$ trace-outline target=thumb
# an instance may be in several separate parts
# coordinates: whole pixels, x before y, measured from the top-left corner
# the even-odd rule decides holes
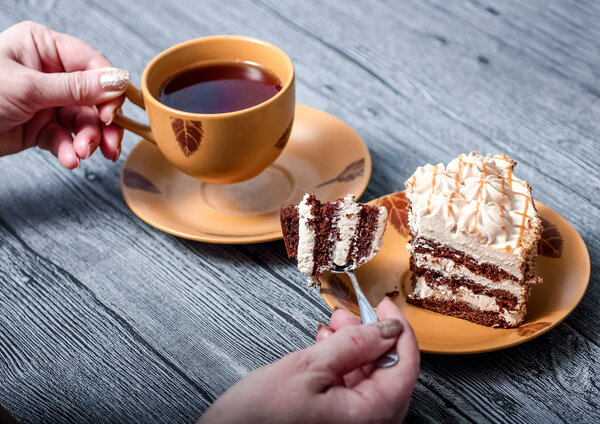
[[[336,375],[343,375],[361,366],[371,363],[394,345],[403,328],[402,322],[396,319],[389,319],[360,326],[349,326],[342,328],[310,348],[311,356],[318,358],[320,363]]]
[[[34,95],[34,101],[43,108],[71,105],[94,105],[106,102],[119,96],[123,93],[129,82],[129,72],[123,69],[111,68],[100,68],[83,71],[54,73],[47,73],[37,72],[33,82],[36,89],[31,91]]]

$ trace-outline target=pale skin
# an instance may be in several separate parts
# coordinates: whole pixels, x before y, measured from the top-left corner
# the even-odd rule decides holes
[[[48,150],[55,155],[63,166],[69,169],[77,168],[82,160],[88,157],[99,147],[105,157],[114,161],[118,160],[123,129],[111,123],[124,100],[123,89],[106,88],[101,85],[102,74],[114,69],[109,61],[99,52],[84,42],[74,37],[56,32],[44,26],[31,22],[21,22],[0,33],[0,156],[11,154],[36,146]]]
[[[276,362],[254,371],[231,388],[214,403],[199,422],[205,423],[401,423],[407,414],[412,392],[420,369],[420,357],[416,340],[410,325],[394,304],[387,297],[377,306],[377,315],[386,325],[397,326],[398,334],[391,336],[381,331],[382,323],[361,325],[359,319],[345,310],[337,310],[332,314],[330,326],[319,326],[316,345],[288,355]],[[373,361],[394,346],[399,354],[399,363],[389,368],[374,368]]]
[[[409,323],[392,302],[386,298],[376,307],[380,323],[361,325],[357,317],[344,310],[333,311],[329,326],[319,325],[315,345],[291,354],[251,373],[232,387],[212,405],[201,419],[201,423],[259,422],[264,423],[400,423],[406,415],[419,370],[420,359],[417,342]],[[119,156],[123,130],[112,123],[124,100],[123,94],[129,73],[121,71],[118,83],[106,84],[106,78],[117,71],[103,55],[82,41],[32,22],[22,22],[0,33],[0,156],[16,153],[35,146],[48,150],[68,169],[75,169],[99,147],[105,157],[116,162]],[[391,368],[375,368],[373,362],[390,348],[396,348],[400,361]]]

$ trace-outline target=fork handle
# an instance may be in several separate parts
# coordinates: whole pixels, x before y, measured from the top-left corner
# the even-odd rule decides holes
[[[346,271],[346,273],[350,279],[357,297],[361,318],[363,324],[377,322],[378,320],[376,313],[359,286],[358,281],[353,271]],[[395,348],[393,347],[375,361],[375,366],[379,368],[385,368],[393,366],[398,362],[399,358]]]
[[[359,285],[356,277],[354,271],[348,271],[346,272],[350,279],[357,297],[362,323],[365,324],[375,322],[379,321],[378,320],[376,313],[374,309],[371,305],[362,291]]]

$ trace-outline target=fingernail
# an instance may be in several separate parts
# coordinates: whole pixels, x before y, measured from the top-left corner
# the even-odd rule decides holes
[[[86,157],[87,158],[89,158],[93,152],[94,148],[95,147],[91,144],[89,145],[88,146],[88,151]]]
[[[77,160],[77,164],[75,168],[72,169],[76,169],[80,168],[81,161],[78,157]]]
[[[319,332],[322,328],[327,327],[327,325],[322,323],[318,323],[317,328],[317,332]]]
[[[111,125],[116,118],[121,109],[120,108],[116,108],[111,114],[111,116],[109,120],[106,124],[106,126],[107,126]]]
[[[399,320],[393,319],[387,319],[376,324],[380,333],[383,338],[393,338],[399,335],[403,328],[403,324]]]
[[[128,71],[124,69],[112,68],[108,69],[101,75],[100,80],[101,87],[106,91],[120,91],[126,88],[127,84],[129,83],[130,75]]]
[[[113,159],[113,162],[117,162],[120,156],[121,152],[121,146],[120,144],[117,148],[116,154],[115,155]]]

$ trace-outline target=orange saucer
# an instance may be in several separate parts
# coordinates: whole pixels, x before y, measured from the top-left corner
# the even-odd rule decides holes
[[[165,159],[155,145],[143,139],[137,144],[125,160],[121,174],[121,188],[125,201],[135,214],[150,225],[171,234],[193,240],[216,243],[238,244],[264,242],[282,238],[279,220],[279,210],[281,206],[299,202],[305,193],[309,192],[326,201],[335,199],[352,192],[358,198],[364,191],[371,175],[371,159],[368,149],[358,134],[338,118],[319,110],[297,104],[293,128],[287,146],[276,162],[258,176],[248,181],[230,185],[213,185],[201,182],[179,171]]]
[[[375,200],[369,203],[386,206],[391,215],[384,236],[382,249],[374,259],[357,270],[356,274],[362,289],[372,305],[376,305],[388,294],[405,315],[415,331],[421,351],[429,353],[454,354],[481,353],[510,347],[530,340],[550,330],[568,316],[580,302],[588,286],[590,275],[590,258],[584,242],[576,230],[559,213],[536,201],[536,207],[541,216],[544,229],[537,264],[538,273],[544,280],[543,284],[534,286],[531,293],[526,320],[521,326],[513,329],[498,329],[475,324],[468,321],[432,312],[406,303],[405,298],[412,288],[410,283],[409,254],[405,247],[409,237],[405,209],[407,201],[404,192],[397,192]],[[347,309],[358,315],[358,308],[355,295],[348,280],[338,274],[324,274],[321,278],[321,294],[332,309],[336,306]]]

